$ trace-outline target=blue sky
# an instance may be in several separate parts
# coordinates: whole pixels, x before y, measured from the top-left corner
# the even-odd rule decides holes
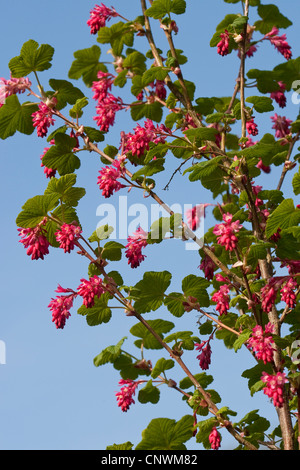
[[[47,182],[40,167],[40,156],[47,143],[39,137],[17,134],[12,138],[0,142],[0,161],[2,178],[0,190],[2,227],[0,340],[6,344],[6,365],[0,365],[0,450],[29,449],[104,449],[108,445],[130,441],[135,445],[141,441],[141,432],[154,417],[166,417],[178,420],[190,411],[175,391],[161,387],[161,398],[158,405],[143,405],[138,402],[125,414],[117,406],[115,397],[119,375],[109,364],[96,369],[92,359],[102,350],[127,335],[129,328],[136,322],[118,310],[114,311],[112,321],[106,325],[91,327],[75,311],[80,305],[76,304],[64,330],[55,330],[47,306],[58,284],[76,289],[81,277],[86,277],[87,267],[82,258],[73,253],[66,255],[61,251],[55,250],[42,261],[31,261],[18,241],[15,219],[28,198],[44,192]],[[96,44],[96,38],[90,35],[86,22],[95,2],[63,1],[53,0],[49,9],[49,2],[33,0],[26,2],[17,1],[2,4],[1,47],[0,76],[9,77],[8,61],[18,54],[23,43],[29,39],[50,44],[55,48],[53,67],[39,76],[45,85],[50,78],[66,79],[75,51]],[[197,84],[196,96],[231,96],[238,70],[238,61],[235,54],[223,59],[208,45],[216,26],[227,13],[240,12],[240,6],[227,4],[220,0],[205,2],[201,0],[188,0],[187,14],[178,18],[179,33],[176,37],[176,47],[183,50],[190,60],[183,67],[184,76]],[[240,420],[249,410],[260,409],[273,422],[276,417],[275,410],[261,394],[248,399],[247,382],[239,377],[245,368],[253,365],[246,354],[238,354],[224,349],[222,344],[214,341],[212,365],[209,371],[215,378],[212,386],[223,396],[222,404],[236,410]],[[112,269],[119,269],[128,285],[134,285],[146,271],[169,270],[173,275],[172,289],[180,288],[181,279],[190,273],[199,274],[199,257],[196,251],[187,251],[179,240],[147,248],[147,260],[136,270],[132,270],[123,263],[112,263]],[[87,237],[94,231],[99,221],[96,211],[98,206],[104,202],[96,183],[99,161],[95,155],[85,154],[82,160],[82,166],[78,173],[77,185],[87,187],[87,195],[77,209]],[[162,189],[169,178],[165,174],[159,181],[157,192],[168,203],[192,204],[211,201],[209,194],[202,188],[187,185],[186,179],[177,174],[168,192]],[[282,7],[282,12],[293,21],[293,27],[287,30],[288,40],[292,47],[294,59],[299,56],[299,16],[293,0],[271,2]],[[248,67],[270,69],[284,60],[270,44],[264,44],[248,63]],[[123,112],[105,143],[119,146],[121,129],[128,133],[135,125],[127,114]],[[139,1],[116,0],[112,5],[125,17],[133,18],[138,15]],[[197,317],[193,312],[180,319],[178,329],[196,329]],[[201,372],[195,359],[197,353],[192,353],[185,359],[195,373]],[[163,309],[149,314],[148,318],[162,318],[177,322],[175,317],[170,318]],[[294,120],[299,110],[289,101],[284,114]],[[258,181],[266,188],[271,188],[277,175],[274,171],[271,176]],[[128,203],[146,203],[141,194],[130,192]],[[270,123],[259,121],[260,131],[259,137],[271,130]],[[129,336],[125,345],[132,354],[140,354]],[[178,382],[183,376],[181,371],[174,367],[169,376]],[[222,448],[230,448],[236,444],[224,433]],[[92,101],[85,118],[93,125],[94,108]],[[290,196],[290,181],[287,177],[283,190]],[[152,351],[146,351],[146,359],[160,358]],[[195,441],[187,443],[189,449],[199,449]],[[90,93],[80,81],[75,83],[85,93]],[[170,175],[178,162],[171,160],[169,169]],[[134,47],[146,47],[141,37]],[[118,207],[118,197],[126,192],[117,194],[112,202]],[[206,228],[213,221],[208,214]],[[157,33],[164,42],[163,33],[158,29]]]

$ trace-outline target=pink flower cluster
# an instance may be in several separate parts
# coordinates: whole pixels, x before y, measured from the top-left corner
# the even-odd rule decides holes
[[[270,97],[280,106],[278,107],[284,108],[286,105],[286,97],[284,93],[286,88],[286,85],[281,81],[278,82],[279,88],[279,90],[271,93]]]
[[[272,362],[273,358],[274,347],[274,341],[272,336],[273,330],[273,326],[270,322],[265,326],[265,330],[259,325],[253,328],[251,337],[249,338],[247,344],[255,353],[257,360],[261,360],[265,363]]]
[[[93,119],[96,121],[99,128],[102,132],[107,132],[110,126],[114,125],[116,112],[124,108],[123,102],[121,98],[117,97],[108,92],[110,91],[114,80],[113,75],[99,71],[97,77],[98,75],[99,81],[93,82],[92,89],[94,93],[93,97],[97,102],[96,111],[97,115]]]
[[[257,125],[254,121],[254,117],[251,118],[251,119],[246,122],[246,127],[248,134],[254,136],[258,135],[258,129]]]
[[[276,48],[278,52],[282,54],[287,60],[291,59],[292,56],[291,47],[288,43],[286,39],[287,39],[285,34],[278,36],[279,30],[274,26],[271,31],[264,36],[265,41],[266,40],[270,40],[271,44]]]
[[[38,136],[43,138],[43,137],[47,135],[48,129],[51,125],[54,125],[53,113],[52,108],[47,106],[44,102],[41,102],[38,107],[39,107],[39,110],[33,113],[32,116],[33,122],[33,126],[36,127],[37,133]]]
[[[97,101],[102,101],[106,98],[108,93],[111,89],[114,82],[114,78],[115,78],[112,74],[103,72],[100,70],[97,74],[98,81],[94,81],[92,85],[92,91],[94,92],[93,99]]]
[[[133,397],[135,394],[136,389],[138,386],[142,381],[137,381],[120,379],[119,383],[122,387],[119,392],[116,393],[117,401],[119,406],[123,412],[127,412],[130,406],[135,403]]]
[[[102,283],[102,279],[95,275],[95,276],[89,278],[89,280],[81,279],[81,283],[78,287],[77,291],[79,295],[83,297],[83,304],[88,308],[94,306],[95,301],[95,297],[100,297],[105,291]]]
[[[114,8],[110,8],[106,7],[102,2],[101,5],[96,5],[90,12],[90,17],[88,21],[87,20],[87,24],[90,28],[91,35],[92,34],[96,34],[99,30],[101,27],[105,27],[106,23],[106,21],[109,21],[112,17],[116,17],[120,15],[115,11],[115,9]]]
[[[296,305],[296,295],[294,291],[298,286],[297,282],[291,277],[274,277],[269,279],[267,284],[261,289],[262,305],[262,309],[267,313],[271,311],[273,306],[275,303],[278,292],[280,288],[281,297],[281,301],[285,302],[288,308],[294,309]]]
[[[286,137],[291,132],[290,130],[290,126],[292,122],[293,121],[288,119],[284,116],[278,116],[276,112],[271,118],[273,122],[272,130],[273,129],[275,129],[275,136],[280,139]]]
[[[220,447],[221,441],[221,437],[215,426],[214,426],[211,431],[208,438],[211,445],[211,449],[216,450],[218,450]]]
[[[99,189],[102,190],[102,194],[105,198],[109,198],[113,193],[118,191],[125,186],[118,180],[125,174],[125,169],[122,165],[122,160],[114,160],[112,164],[101,169],[99,172],[97,183],[99,185]]]
[[[43,259],[45,255],[49,253],[49,242],[46,236],[46,232],[43,226],[48,221],[45,219],[34,228],[18,228],[19,234],[22,238],[20,241],[24,246],[24,248],[27,248],[27,255],[31,257],[32,260]]]
[[[218,244],[224,246],[227,251],[233,251],[237,246],[238,240],[235,234],[243,227],[239,224],[239,220],[232,222],[233,215],[229,213],[225,213],[227,214],[223,214],[223,219],[224,223],[216,225],[213,230],[213,233],[217,236]]]
[[[70,253],[74,248],[76,243],[80,236],[82,231],[80,227],[78,225],[66,224],[65,222],[55,234],[56,239],[60,244],[60,248],[62,248],[63,249],[65,253]]]
[[[127,243],[125,247],[125,254],[128,259],[128,264],[130,264],[132,268],[137,268],[140,264],[145,258],[145,255],[142,254],[142,249],[147,246],[147,238],[148,234],[139,226],[134,234],[128,237]]]
[[[25,91],[30,89],[32,84],[28,78],[26,77],[15,78],[11,77],[8,81],[4,78],[0,78],[0,107],[4,106],[5,99],[9,96],[19,93],[20,94],[25,92]]]
[[[263,372],[261,379],[266,385],[263,390],[266,395],[271,398],[275,407],[281,408],[284,402],[284,386],[287,381],[285,373],[279,372],[275,375],[271,375]]]
[[[68,295],[62,296],[58,296],[54,299],[52,298],[48,306],[52,313],[52,320],[55,324],[57,329],[63,329],[65,325],[66,321],[70,316],[70,309],[72,308],[74,299],[76,293],[69,289],[65,289],[58,285],[56,292],[65,292],[63,293],[70,292]]]
[[[49,178],[55,177],[56,171],[56,169],[51,169],[46,167],[43,162],[43,158],[47,152],[50,148],[51,147],[45,147],[43,153],[40,157],[41,161],[41,167],[44,167],[44,173],[48,179]],[[55,144],[55,140],[53,139],[51,139],[50,142],[51,145]]]
[[[195,349],[201,353],[197,356],[197,360],[199,360],[199,365],[202,370],[206,370],[209,369],[209,365],[211,364],[211,356],[212,352],[210,344],[210,340],[206,340],[208,341],[204,341],[200,344],[195,342]]]
[[[203,258],[201,263],[199,267],[204,273],[205,278],[210,281],[211,280],[213,279],[215,269],[217,268],[211,258],[207,255],[206,254]]]
[[[125,134],[123,143],[124,147],[124,153],[130,153],[130,152],[138,157],[144,156],[145,151],[149,150],[149,146],[150,142],[159,143],[164,143],[166,138],[167,137],[159,134],[170,133],[170,130],[165,127],[164,124],[158,125],[155,127],[152,120],[148,119],[144,123],[144,128],[138,124],[134,129],[134,134],[131,133]]]
[[[225,30],[224,33],[221,33],[220,36],[221,39],[217,45],[217,53],[222,56],[225,56],[229,54],[229,34],[227,30]]]
[[[217,303],[216,308],[220,315],[224,314],[228,314],[227,313],[229,309],[229,303],[230,299],[229,294],[230,289],[228,285],[225,284],[220,287],[219,291],[215,292],[212,297],[212,301]]]

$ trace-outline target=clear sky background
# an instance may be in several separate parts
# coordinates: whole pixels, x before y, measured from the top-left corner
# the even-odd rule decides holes
[[[140,442],[142,431],[154,417],[165,417],[177,420],[191,411],[174,390],[162,386],[159,405],[143,405],[138,402],[126,413],[122,413],[116,402],[115,393],[118,389],[119,373],[108,364],[96,369],[92,359],[106,347],[119,341],[137,321],[124,315],[122,310],[113,310],[113,320],[108,324],[91,327],[76,312],[81,303],[76,303],[64,330],[56,330],[47,306],[58,284],[76,289],[82,277],[87,277],[87,263],[74,252],[66,256],[62,250],[52,250],[45,260],[31,261],[19,241],[15,219],[26,199],[43,193],[48,182],[40,166],[40,157],[47,142],[39,137],[18,134],[0,143],[1,184],[0,188],[1,238],[1,296],[0,339],[6,344],[6,364],[0,366],[0,450],[46,450],[105,449],[107,445],[129,441],[135,445]],[[18,55],[23,43],[29,39],[55,47],[53,67],[39,76],[46,89],[50,78],[67,79],[74,51],[97,44],[96,37],[91,36],[86,22],[95,3],[91,1],[18,0],[1,4],[2,19],[0,34],[1,47],[0,76],[9,78],[8,61]],[[241,12],[240,4],[232,5],[219,1],[187,0],[187,14],[178,18],[179,33],[175,38],[177,48],[182,49],[190,60],[183,67],[184,78],[196,82],[197,90],[195,96],[232,96],[239,65],[236,53],[223,59],[208,45],[216,26],[227,13]],[[212,362],[209,372],[216,378],[212,385],[222,396],[222,405],[238,411],[237,422],[250,410],[258,409],[272,422],[276,422],[276,411],[261,392],[250,399],[246,380],[240,378],[242,371],[254,364],[247,354],[224,350],[223,344],[214,340]],[[136,270],[130,269],[125,262],[112,263],[111,269],[119,269],[127,285],[133,285],[142,278],[144,272],[167,270],[173,273],[172,290],[180,289],[181,280],[189,273],[201,275],[197,251],[187,251],[181,241],[172,241],[146,248],[146,261]],[[87,187],[87,196],[79,204],[78,213],[87,238],[94,231],[99,220],[95,210],[104,202],[114,203],[118,211],[119,196],[127,194],[122,192],[105,202],[96,184],[100,163],[96,155],[82,154],[82,166],[78,173],[77,186]],[[167,203],[192,204],[211,202],[210,194],[197,184],[187,184],[187,178],[177,174],[167,192],[162,190],[179,161],[170,158],[168,173],[160,176],[157,192]],[[295,58],[299,56],[299,15],[295,0],[273,1],[294,24],[286,33]],[[247,68],[271,69],[285,60],[270,44],[263,44],[256,55],[247,61]],[[130,132],[135,125],[128,112],[119,115],[115,126],[103,144],[119,145],[121,131]],[[112,4],[121,15],[134,19],[139,13],[139,0],[115,0]],[[178,322],[178,329],[197,330],[197,315],[192,312],[183,316]],[[276,107],[275,111],[292,119],[296,118],[299,109],[288,99],[288,107],[283,111]],[[271,120],[255,116],[260,129],[259,138],[271,131]],[[279,178],[274,170],[271,175],[256,181],[270,190]],[[195,351],[183,356],[194,373],[200,372]],[[150,319],[163,318],[177,323],[177,319],[161,309],[146,316]],[[133,190],[128,197],[128,205],[135,203],[151,204]],[[93,126],[94,104],[91,100],[84,122]],[[129,335],[124,347],[133,354],[140,354]],[[235,447],[236,443],[224,432],[222,449]],[[147,350],[144,357],[154,363],[163,353]],[[158,29],[156,43],[167,51],[164,34]],[[176,366],[168,376],[179,382],[184,376]],[[149,50],[144,38],[139,38],[134,47]],[[79,81],[73,83],[90,97],[92,93]],[[291,196],[289,176],[283,188],[287,197]],[[188,449],[202,449],[192,440],[187,443]],[[209,212],[205,228],[210,226],[212,220]],[[104,47],[102,60],[107,60]]]

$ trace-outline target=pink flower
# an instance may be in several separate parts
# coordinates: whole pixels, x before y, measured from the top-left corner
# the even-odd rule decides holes
[[[33,125],[37,130],[37,134],[39,137],[43,137],[47,135],[48,129],[55,122],[52,116],[53,112],[51,108],[46,105],[45,103],[41,102],[39,105],[39,110],[33,113],[32,115],[33,121]]]
[[[47,178],[51,178],[55,176],[57,170],[56,169],[52,169],[45,167],[45,166],[42,160],[45,155],[50,148],[51,147],[45,147],[43,153],[40,157],[41,161],[41,167],[44,167],[44,174],[45,174]],[[55,144],[55,140],[53,138],[50,142],[51,145]]]
[[[275,344],[272,336],[273,330],[273,325],[270,323],[268,323],[265,328],[265,332],[260,325],[258,325],[252,329],[252,336],[248,340],[248,344],[251,349],[256,353],[256,358],[259,360],[263,360],[264,364],[268,362],[272,362],[274,349],[273,346]]]
[[[99,101],[96,110],[97,115],[92,118],[96,121],[97,125],[102,132],[107,132],[109,129],[109,127],[114,125],[116,112],[123,109],[124,107],[122,99],[118,97],[118,98],[109,93],[105,97],[102,101]]]
[[[49,253],[49,242],[46,237],[46,231],[42,226],[47,222],[45,218],[41,223],[34,228],[18,228],[19,236],[24,237],[19,241],[24,244],[24,248],[27,248],[27,255],[31,257],[32,260],[43,259],[45,255]]]
[[[20,94],[25,92],[25,91],[30,89],[32,84],[27,77],[13,78],[12,75],[8,81],[4,78],[0,78],[0,108],[3,104],[4,106],[5,99],[9,96],[19,93]]]
[[[209,340],[207,341],[203,341],[200,345],[199,343],[195,343],[196,350],[200,352],[201,353],[197,356],[197,360],[199,360],[200,369],[205,370],[209,369],[209,366],[211,362],[211,357],[212,351],[211,349]]]
[[[94,93],[93,98],[97,101],[102,101],[106,98],[109,91],[110,91],[113,84],[115,78],[112,74],[103,72],[101,71],[102,70],[98,71],[97,76],[99,80],[98,81],[94,81],[92,85],[92,90]]]
[[[214,272],[216,268],[214,263],[211,258],[207,255],[205,255],[199,267],[204,273],[205,278],[208,280],[212,280],[214,275]]]
[[[282,81],[279,81],[278,84],[280,89],[277,91],[271,93],[270,97],[277,102],[280,107],[283,108],[286,106],[286,97],[284,93],[286,86]]]
[[[118,405],[121,409],[123,412],[127,412],[130,406],[135,403],[133,397],[135,394],[136,389],[138,386],[142,381],[125,380],[121,379],[119,382],[119,385],[122,385],[121,391],[116,393],[116,394]]]
[[[83,298],[83,304],[88,308],[92,307],[93,306],[95,301],[95,297],[100,297],[105,291],[102,285],[102,279],[95,275],[95,276],[89,278],[89,280],[83,279],[80,280],[81,282],[77,289],[78,295],[82,296]]]
[[[147,237],[148,235],[140,226],[133,235],[128,237],[127,243],[125,247],[126,249],[125,254],[128,259],[128,265],[129,263],[133,269],[139,266],[141,262],[145,259],[145,255],[142,254],[142,249],[147,246]]]
[[[253,135],[254,136],[258,135],[258,130],[257,125],[254,121],[254,118],[252,118],[246,122],[246,128],[249,135]]]
[[[106,198],[110,197],[113,193],[118,191],[125,186],[119,181],[118,181],[121,176],[125,174],[125,169],[119,160],[114,160],[112,165],[102,168],[99,172],[97,183],[102,191],[102,195]]]
[[[275,129],[275,136],[278,138],[285,138],[290,132],[290,125],[293,121],[288,119],[284,116],[279,116],[275,113],[271,118],[274,124],[273,123],[272,129]]]
[[[199,227],[201,218],[204,217],[204,208],[202,204],[201,205],[197,205],[192,208],[193,209],[188,209],[186,212],[187,221],[190,228],[190,229],[194,231]]]
[[[144,123],[144,127],[141,127],[138,123],[134,130],[134,134],[129,133],[124,135],[124,153],[132,152],[132,155],[137,155],[137,157],[141,157],[149,148],[150,142],[159,143],[165,143],[165,137],[159,134],[170,131],[162,124],[155,127],[151,119],[147,119]]]
[[[274,46],[280,54],[281,53],[288,61],[292,57],[291,46],[287,43],[286,39],[286,35],[284,34],[280,36],[278,35],[279,31],[275,26],[274,26],[271,31],[264,36],[264,39],[269,40]]]
[[[212,297],[212,301],[217,303],[216,308],[217,311],[219,311],[220,315],[224,314],[228,314],[227,313],[229,309],[229,302],[230,298],[228,294],[230,290],[228,285],[222,285],[219,290],[215,293],[214,293]]]
[[[76,225],[68,224],[63,224],[60,228],[55,234],[56,239],[60,244],[60,248],[64,249],[64,253],[69,253],[74,249],[76,242],[79,238],[82,231],[80,227]]]
[[[271,167],[263,164],[262,159],[261,161],[261,158],[256,166],[264,172],[266,173],[270,173],[271,171]]]
[[[220,35],[221,40],[217,45],[217,53],[222,56],[225,56],[229,54],[229,35],[227,30],[225,30],[223,34],[222,32]]]
[[[294,291],[297,287],[298,286],[296,281],[291,277],[288,280],[282,287],[280,291],[281,295],[281,300],[285,302],[290,309],[294,309],[296,306],[296,295]]]
[[[53,298],[47,307],[52,311],[52,320],[55,324],[57,329],[63,329],[65,325],[66,319],[70,318],[70,310],[73,305],[73,298],[74,298],[73,294],[65,296],[57,296],[54,300]]]
[[[211,431],[209,435],[209,441],[211,445],[211,449],[216,450],[220,449],[221,437],[215,426],[214,426]]]
[[[281,408],[284,402],[284,386],[287,381],[285,373],[279,372],[275,375],[271,375],[263,372],[261,379],[266,385],[263,390],[266,395],[273,400],[274,407]]]
[[[224,222],[223,224],[218,224],[214,227],[213,232],[217,237],[219,245],[225,246],[226,251],[233,251],[237,246],[238,240],[235,235],[243,226],[239,224],[239,220],[232,222],[232,214],[226,213],[228,214],[223,214],[223,218]]]
[[[101,5],[102,6],[96,5],[93,10],[90,11],[90,17],[88,21],[87,20],[87,24],[90,28],[90,29],[91,34],[96,34],[99,30],[100,28],[105,26],[106,25],[106,21],[109,21],[112,17],[116,17],[119,16],[113,7],[112,9],[106,7],[102,2]]]

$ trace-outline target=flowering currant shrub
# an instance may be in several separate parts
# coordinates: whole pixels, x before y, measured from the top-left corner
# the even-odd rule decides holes
[[[299,153],[295,152],[300,136],[300,118],[292,119],[284,113],[289,93],[293,92],[299,73],[300,58],[294,58],[285,31],[293,23],[273,4],[264,5],[261,0],[242,0],[243,14],[228,13],[217,27],[210,40],[211,52],[222,62],[235,55],[237,72],[232,95],[228,97],[196,95],[196,85],[185,75],[184,66],[188,59],[180,48],[180,29],[177,16],[190,14],[186,0],[136,0],[133,18],[125,18],[122,12],[101,3],[88,12],[85,27],[96,42],[92,47],[75,51],[66,80],[53,78],[44,84],[42,72],[51,68],[54,51],[53,46],[29,40],[9,63],[11,77],[1,78],[0,137],[6,139],[19,132],[42,141],[38,164],[45,182],[45,193],[34,196],[25,202],[16,220],[18,233],[26,255],[38,262],[62,249],[67,265],[69,256],[80,254],[83,272],[78,273],[78,286],[63,287],[55,279],[57,295],[47,301],[49,320],[58,331],[67,328],[76,310],[92,326],[108,323],[117,303],[124,315],[136,321],[115,345],[108,345],[93,359],[96,367],[112,363],[121,375],[116,387],[115,402],[120,411],[128,413],[138,402],[157,404],[161,393],[175,391],[186,407],[186,414],[177,422],[170,418],[156,418],[147,425],[140,443],[113,444],[115,449],[185,449],[188,441],[193,440],[203,449],[220,449],[226,432],[236,441],[236,449],[256,450],[264,448],[294,450],[299,448],[300,361],[293,361],[293,345],[299,337],[300,318],[299,293],[300,271],[300,205],[285,194],[285,183],[290,179],[294,197],[300,195]],[[86,189],[75,186],[78,173],[85,154],[93,154],[99,159],[99,171],[90,182],[99,187],[99,200],[114,199],[115,194],[133,193],[137,199],[148,197],[166,210],[169,217],[161,217],[149,227],[137,227],[124,244],[109,239],[114,228],[104,224],[89,234],[81,224],[79,202],[86,194]],[[250,396],[256,394],[275,409],[278,422],[273,430],[267,418],[252,409],[243,417],[223,403],[218,392],[210,387],[214,379],[209,373],[217,343],[237,354],[245,352],[252,364],[238,379],[247,382]],[[179,266],[173,277],[180,280],[181,289],[172,290],[172,274],[167,270],[146,271],[135,285],[129,285],[112,263],[124,263],[137,273],[156,245],[169,243],[170,238],[196,243],[192,273],[181,279]],[[162,197],[156,177],[164,172],[169,185],[175,175],[188,181],[192,191],[204,188],[211,200],[200,201],[185,214],[176,214]],[[272,70],[260,70],[248,65],[261,51],[270,49],[277,54],[279,64]],[[110,131],[123,111],[132,122],[131,131],[120,130],[119,142],[109,143]],[[195,313],[194,331],[179,331],[175,324],[178,318]],[[207,217],[209,209],[215,222],[200,240],[195,232]],[[125,350],[129,335],[139,338],[134,344],[138,351],[135,357]],[[110,63],[100,61],[101,47],[107,47],[112,58]],[[263,135],[258,117],[264,117],[269,131]],[[92,125],[84,119],[88,105],[93,113]],[[179,163],[171,176],[167,164],[172,161]],[[182,376],[177,383],[171,375],[174,367]],[[164,320],[155,316],[159,308],[164,309]],[[162,353],[154,362],[152,349]],[[240,3],[236,0],[223,0],[229,4]]]

